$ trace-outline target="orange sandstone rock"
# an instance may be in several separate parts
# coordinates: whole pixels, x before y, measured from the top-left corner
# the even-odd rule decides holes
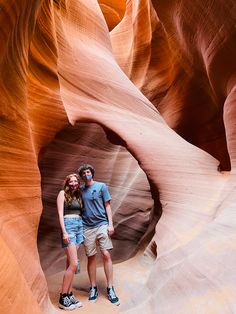
[[[125,178],[124,167],[128,170],[127,161],[138,167],[125,149],[135,158],[147,177],[154,202],[154,208],[140,214],[135,209],[136,202],[141,202],[140,197],[128,196],[130,212],[125,211],[125,200],[116,206],[114,217],[119,231],[128,230],[130,221],[133,230],[123,234],[123,246],[133,236],[136,242],[126,250],[135,249],[151,241],[144,254],[157,254],[155,262],[150,265],[144,281],[138,262],[139,255],[134,257],[135,262],[117,265],[116,282],[121,295],[126,292],[121,308],[113,311],[136,313],[140,311],[147,313],[234,313],[236,292],[233,271],[235,267],[235,160],[236,156],[235,123],[235,6],[233,1],[219,1],[213,5],[211,1],[164,1],[135,0],[126,2],[108,1],[98,2],[94,0],[82,1],[10,1],[1,4],[0,17],[1,24],[0,39],[1,143],[1,210],[0,214],[1,250],[1,262],[0,283],[2,290],[3,313],[54,313],[55,309],[49,299],[47,282],[40,265],[37,247],[37,232],[42,211],[41,190],[41,176],[38,163],[44,164],[45,194],[50,198],[47,189],[54,185],[60,187],[63,171],[54,167],[58,176],[48,177],[46,171],[53,171],[54,158],[45,165],[46,147],[58,142],[54,138],[61,131],[69,128],[69,124],[75,125],[96,123],[103,127],[110,141],[121,146],[126,158],[120,163],[122,178],[109,159],[99,160],[99,170],[105,164],[110,165],[109,181],[113,189],[113,198],[121,197],[118,182],[126,184],[137,193],[139,180],[132,183]],[[144,179],[140,177],[144,202],[141,209],[150,208],[152,203],[148,198],[148,186]],[[133,272],[128,287],[120,274],[129,269]],[[65,169],[70,171],[76,163],[67,154]],[[116,12],[107,18],[108,27],[100,8],[105,12]],[[47,245],[43,246],[43,236],[38,241],[47,255]],[[150,217],[150,227],[142,228],[143,218],[147,224]],[[117,155],[114,149],[108,156],[114,160]],[[54,149],[56,159],[62,156],[62,150],[56,155],[57,145]],[[218,172],[219,163],[222,169],[232,170],[227,172]],[[57,298],[58,287],[52,298],[53,304]],[[76,153],[75,161],[82,159]],[[99,139],[97,152],[101,152]],[[89,133],[83,138],[88,142]],[[117,249],[116,259],[121,258]],[[43,225],[43,231],[51,226]],[[46,212],[48,223],[51,216]],[[150,238],[155,226],[155,235]],[[142,229],[142,236],[136,236]],[[120,217],[125,214],[126,220]]]

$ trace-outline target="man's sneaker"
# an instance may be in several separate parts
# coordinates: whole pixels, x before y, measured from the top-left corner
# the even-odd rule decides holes
[[[109,301],[113,304],[118,306],[119,304],[120,306],[120,302],[119,299],[116,295],[113,287],[109,288],[107,288],[107,292]]]
[[[74,304],[76,307],[77,308],[84,306],[83,305],[78,299],[77,300],[71,291],[68,295],[72,304]]]
[[[89,294],[89,299],[87,299],[91,302],[95,302],[97,300],[98,296],[98,291],[96,286],[94,287],[90,287]]]
[[[64,293],[66,294],[60,294],[59,303],[59,308],[66,310],[72,310],[76,308],[75,304],[72,303],[68,294]]]

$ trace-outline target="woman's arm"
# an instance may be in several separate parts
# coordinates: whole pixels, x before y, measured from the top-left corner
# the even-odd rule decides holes
[[[65,191],[61,190],[58,195],[57,198],[57,207],[59,218],[59,220],[63,236],[63,240],[65,243],[69,243],[69,237],[67,232],[66,231],[64,223],[64,217],[63,219],[64,213],[64,192]]]
[[[105,206],[108,219],[108,235],[111,236],[114,232],[113,222],[112,219],[112,209],[111,211],[110,201],[106,201],[108,202],[105,202]]]

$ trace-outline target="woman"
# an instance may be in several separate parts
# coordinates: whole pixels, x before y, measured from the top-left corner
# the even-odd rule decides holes
[[[77,256],[77,250],[79,246],[83,241],[83,229],[81,216],[83,205],[79,187],[79,176],[75,174],[71,174],[66,177],[64,184],[64,189],[59,192],[57,199],[57,206],[62,234],[62,247],[65,248],[65,252],[67,256],[67,268],[64,275],[62,287],[59,300],[59,308],[66,310],[71,310],[82,306],[81,302],[75,298],[72,292],[72,283],[74,275],[77,270],[78,257]]]

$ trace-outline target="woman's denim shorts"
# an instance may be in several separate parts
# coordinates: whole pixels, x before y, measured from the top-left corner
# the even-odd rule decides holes
[[[69,236],[70,240],[69,244],[64,243],[63,238],[62,239],[62,248],[66,248],[71,243],[75,243],[73,244],[79,245],[84,242],[83,235],[83,225],[81,217],[64,217],[64,220],[65,228]]]

